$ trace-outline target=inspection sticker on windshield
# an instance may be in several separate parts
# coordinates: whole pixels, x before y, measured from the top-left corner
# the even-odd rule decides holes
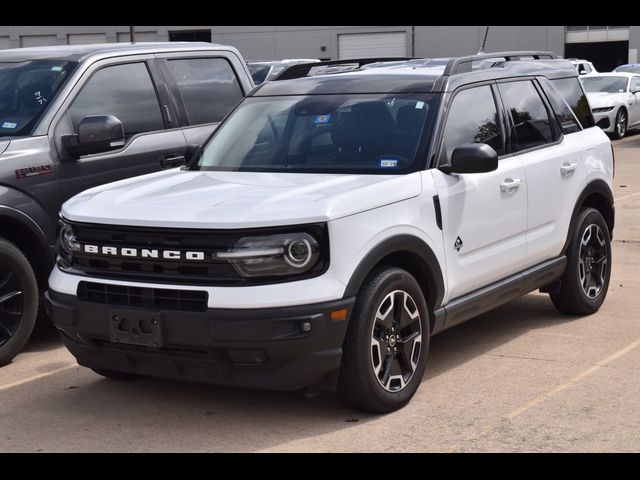
[[[416,101],[415,109],[423,109],[425,104],[423,101],[418,101],[417,103]]]
[[[327,115],[317,115],[315,118],[314,123],[317,124],[328,124],[331,120],[331,115],[329,114],[325,114]]]
[[[380,168],[396,168],[398,165],[398,160],[394,159],[381,159],[380,158],[379,163]]]
[[[2,124],[2,128],[5,129],[15,129],[18,125],[17,123],[13,122],[5,122]]]
[[[53,66],[52,68],[51,66],[51,71],[57,71],[55,72],[62,71],[63,67],[61,66]]]

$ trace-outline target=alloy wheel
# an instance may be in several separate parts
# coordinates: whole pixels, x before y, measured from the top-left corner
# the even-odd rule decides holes
[[[23,312],[23,287],[17,275],[7,264],[0,262],[0,346],[4,345],[15,333],[21,321]]]
[[[625,111],[621,110],[618,115],[616,125],[616,131],[619,137],[623,137],[625,135],[626,131],[626,125],[627,121]]]
[[[607,273],[608,264],[606,242],[605,234],[599,226],[595,224],[591,224],[586,227],[582,236],[579,255],[579,265],[578,272],[580,283],[584,292],[589,298],[594,299],[600,295],[604,285]]]
[[[374,373],[381,386],[389,392],[398,392],[404,389],[412,379],[420,359],[422,348],[422,324],[418,308],[411,295],[402,290],[395,290],[384,297],[377,310],[371,333],[371,360]]]

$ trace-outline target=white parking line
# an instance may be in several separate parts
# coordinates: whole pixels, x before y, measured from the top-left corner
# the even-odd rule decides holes
[[[505,421],[511,420],[560,392],[584,379],[592,374],[604,366],[619,358],[640,345],[640,338],[639,338],[615,352],[563,383],[527,402],[503,416],[497,421],[478,433],[467,438],[458,444],[449,449],[448,452],[453,452],[459,449],[469,442],[475,441],[493,432]]]
[[[640,195],[640,192],[636,192],[636,193],[631,194],[617,198],[614,199],[615,202],[619,202],[619,201],[623,200]]]
[[[77,364],[71,364],[66,366],[30,377],[14,382],[4,385],[0,386],[0,392],[37,380],[74,368],[78,366]]]

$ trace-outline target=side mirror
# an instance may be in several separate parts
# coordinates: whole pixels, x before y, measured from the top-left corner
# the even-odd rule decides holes
[[[494,171],[498,168],[498,156],[496,151],[489,145],[482,143],[467,143],[458,147],[452,152],[451,163],[446,173],[468,174],[475,173],[482,173]]]
[[[63,145],[67,152],[74,158],[84,155],[106,152],[121,147],[125,144],[124,131],[121,121],[116,117],[112,115],[92,115],[83,117],[78,126],[78,133],[71,135],[64,135],[62,138]]]

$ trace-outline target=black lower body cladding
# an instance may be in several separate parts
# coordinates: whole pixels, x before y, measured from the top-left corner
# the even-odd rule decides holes
[[[47,310],[67,347],[76,358],[79,364],[91,368],[216,384],[284,391],[297,390],[320,383],[336,374],[340,366],[348,318],[332,321],[331,312],[346,308],[350,314],[354,298],[311,305],[248,310],[209,309],[203,312],[147,309],[87,302],[72,296],[49,291],[46,295]]]

